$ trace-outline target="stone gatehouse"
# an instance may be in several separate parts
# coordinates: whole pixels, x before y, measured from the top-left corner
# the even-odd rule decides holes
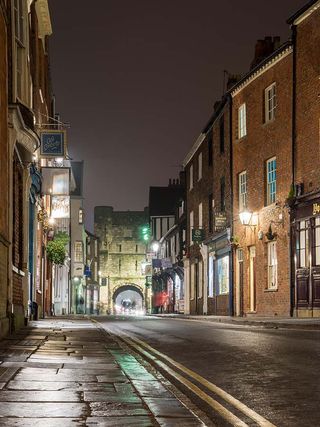
[[[146,286],[146,278],[144,272],[144,264],[146,260],[146,244],[141,237],[141,228],[148,225],[148,211],[146,207],[143,211],[114,211],[113,207],[107,206],[96,206],[94,212],[94,232],[100,239],[100,248],[99,252],[100,260],[100,313],[103,314],[107,313],[114,314],[116,305],[129,295],[137,305],[149,311],[150,307],[150,291]]]

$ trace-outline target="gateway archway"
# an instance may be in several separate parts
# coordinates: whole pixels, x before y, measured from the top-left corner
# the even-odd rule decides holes
[[[113,305],[115,314],[139,314],[143,312],[145,307],[144,296],[142,290],[137,286],[133,284],[126,284],[121,286],[120,286],[114,291],[113,296]]]

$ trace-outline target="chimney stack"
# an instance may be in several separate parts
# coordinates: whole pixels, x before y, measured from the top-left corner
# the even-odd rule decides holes
[[[257,40],[255,47],[255,51],[253,61],[251,62],[250,69],[252,69],[256,66],[275,51],[280,45],[280,37],[278,36],[270,37],[272,36],[267,36],[262,40]]]

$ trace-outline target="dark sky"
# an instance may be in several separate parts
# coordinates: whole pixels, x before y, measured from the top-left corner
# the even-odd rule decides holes
[[[53,88],[57,102],[57,110],[65,121],[71,124],[68,134],[70,155],[73,159],[85,161],[85,205],[88,227],[92,229],[93,209],[94,205],[111,205],[120,210],[143,209],[147,204],[149,186],[167,185],[168,179],[177,177],[182,162],[210,115],[214,101],[221,97],[223,69],[233,73],[247,72],[253,56],[255,41],[267,35],[280,35],[283,42],[290,36],[286,19],[305,4],[305,0],[120,0],[49,0],[53,30],[50,47]]]

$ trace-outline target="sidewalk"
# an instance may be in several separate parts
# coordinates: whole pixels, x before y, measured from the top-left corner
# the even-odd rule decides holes
[[[254,326],[269,328],[301,329],[308,330],[320,330],[320,318],[304,318],[282,317],[239,317],[225,316],[203,315],[167,314],[152,314],[151,316],[166,318],[185,319],[190,319],[198,321],[202,321],[215,323],[239,325]]]
[[[22,330],[0,342],[0,425],[4,427],[14,426],[51,427],[109,426],[118,427],[126,426],[137,427],[161,426],[166,427],[184,426],[197,427],[205,425],[169,391],[164,386],[161,381],[145,368],[142,364],[111,336],[86,319],[49,319],[31,323],[31,326]]]

